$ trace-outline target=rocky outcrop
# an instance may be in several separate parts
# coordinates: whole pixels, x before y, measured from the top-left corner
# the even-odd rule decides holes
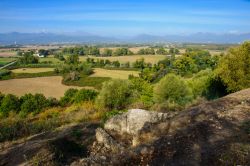
[[[74,163],[74,165],[206,165],[250,165],[250,88],[214,101],[208,102],[188,109],[183,111],[178,114],[165,114],[135,109],[121,115],[118,115],[108,120],[103,129],[97,129],[97,138],[92,147],[89,157],[83,159]]]
[[[160,124],[165,124],[165,125],[161,130],[165,130],[168,125],[168,120],[174,116],[174,114],[162,113],[153,112],[139,109],[132,109],[127,112],[123,114],[119,115],[116,116],[110,119],[105,123],[104,128],[108,133],[116,137],[119,136],[120,138],[125,137],[124,140],[127,139],[131,139],[131,144],[134,146],[140,144],[140,137],[145,133],[149,133],[154,131],[151,130],[155,130],[154,126],[156,126]]]

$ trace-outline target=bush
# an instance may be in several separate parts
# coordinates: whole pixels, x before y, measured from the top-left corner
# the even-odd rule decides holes
[[[130,104],[132,102],[133,98],[133,92],[131,84],[129,81],[116,79],[117,80],[112,80],[104,83],[102,88],[96,100],[96,103],[101,106],[106,108],[113,109],[120,109],[124,108]]]
[[[5,76],[7,76],[11,74],[11,71],[9,70],[4,69],[0,70],[0,79]]]
[[[24,55],[18,59],[18,62],[21,64],[37,64],[39,62],[39,58],[32,55],[32,52],[27,52],[25,53],[24,54]]]
[[[63,97],[61,98],[59,102],[61,106],[64,106],[68,104],[71,104],[73,100],[73,98],[78,91],[77,89],[71,89],[73,88],[69,89],[65,92],[65,93]]]
[[[211,69],[206,69],[208,70],[203,70],[196,74],[192,79],[188,80],[188,84],[192,89],[192,90],[194,97],[195,98],[203,96],[207,96],[206,95],[208,91],[209,83],[211,76],[212,78],[213,73]]]
[[[25,116],[30,113],[32,113],[36,114],[42,111],[50,105],[50,103],[43,94],[36,94],[34,95],[30,94],[26,94],[20,98],[21,104],[21,109],[20,114],[21,116]]]
[[[141,102],[145,107],[149,107],[153,105],[153,86],[151,84],[144,80],[140,78],[132,77],[130,80],[130,81],[132,85],[132,89],[134,90],[134,94],[136,94],[138,95],[136,101],[134,102],[139,102],[139,103]]]
[[[228,92],[233,92],[241,90],[250,87],[250,42],[245,42],[245,43],[238,47],[230,49],[228,54],[222,58],[221,59],[218,66],[217,70],[218,75],[227,86],[228,88],[227,87]]]
[[[175,104],[183,106],[192,101],[193,97],[191,89],[188,87],[184,80],[180,77],[173,74],[168,74],[162,79],[161,79],[159,83],[157,83],[154,89],[154,98],[155,102],[159,104],[162,103],[166,103],[169,105],[175,105]]]
[[[4,116],[8,116],[9,113],[13,111],[14,112],[18,112],[20,108],[20,103],[18,97],[14,96],[16,95],[9,94],[5,96],[2,100],[0,110],[0,115],[6,117]]]
[[[79,90],[74,96],[73,101],[75,103],[80,103],[84,101],[89,101],[94,100],[97,95],[97,92],[93,90],[85,89],[81,89],[83,90]]]

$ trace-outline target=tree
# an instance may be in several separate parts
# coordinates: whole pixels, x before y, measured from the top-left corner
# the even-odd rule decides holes
[[[79,55],[75,54],[73,55],[69,55],[66,60],[66,63],[71,64],[78,64],[79,62]]]
[[[185,75],[195,73],[198,71],[197,66],[194,62],[195,61],[191,58],[186,56],[182,56],[178,58],[177,58],[174,63],[174,68],[177,70],[178,74]]]
[[[116,80],[112,80],[107,82],[104,82],[103,86],[96,100],[96,104],[106,108],[113,109],[122,109],[129,105],[133,100],[133,93],[131,85],[129,82],[130,81],[117,79]]]
[[[218,75],[227,86],[228,88],[226,89],[230,92],[233,92],[241,90],[250,87],[250,42],[246,42],[241,45],[241,46],[233,48],[230,49],[228,53],[223,57],[221,59],[218,65],[218,67],[216,71]]]
[[[104,49],[102,55],[103,56],[112,56],[113,51],[110,49]]]
[[[26,94],[20,98],[21,104],[21,109],[20,113],[22,116],[26,116],[27,114],[32,113],[36,114],[42,111],[47,107],[49,106],[49,102],[43,94],[36,94],[34,95],[30,94]]]
[[[156,54],[163,55],[164,55],[168,54],[167,50],[162,47],[161,47],[157,49]]]
[[[118,61],[113,61],[112,64],[114,67],[119,68],[120,66],[120,62]]]
[[[175,104],[182,106],[183,106],[192,101],[193,98],[191,89],[188,86],[182,78],[173,74],[169,74],[162,78],[159,83],[157,83],[154,89],[154,101],[157,103],[167,103],[168,105]]]
[[[73,102],[73,98],[78,91],[77,89],[71,89],[73,88],[69,89],[65,92],[63,97],[61,98],[59,102],[60,102],[60,105],[64,106],[68,104],[71,104]]]
[[[18,97],[14,96],[16,95],[9,94],[5,96],[2,100],[0,108],[0,114],[3,116],[9,116],[7,115],[11,112],[18,112],[20,109],[20,103]]]
[[[137,61],[133,63],[133,67],[135,68],[144,69],[146,65],[144,59],[145,58],[140,58],[142,59],[135,60]]]
[[[178,49],[174,48],[170,48],[169,53],[169,54],[173,55],[171,54],[179,54],[180,52]]]
[[[39,62],[39,58],[32,55],[34,54],[31,52],[27,52],[25,53],[24,54],[24,55],[18,59],[18,62],[21,64],[37,64]]]
[[[90,101],[94,100],[98,93],[96,91],[88,89],[82,89],[80,90],[74,95],[73,100],[74,103],[80,103],[84,101]]]

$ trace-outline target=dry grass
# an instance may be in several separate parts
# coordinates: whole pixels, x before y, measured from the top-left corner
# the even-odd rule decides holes
[[[54,71],[54,68],[18,68],[20,69],[15,69],[11,71],[14,73],[36,73],[47,72]]]
[[[47,97],[54,97],[58,99],[64,95],[64,92],[70,88],[74,88],[81,89],[80,87],[70,86],[63,85],[61,82],[62,81],[62,77],[58,76],[55,76],[51,77],[46,77],[32,78],[18,79],[14,79],[10,80],[0,81],[0,92],[1,92],[5,94],[14,94],[18,96],[21,96],[27,93],[31,93],[33,94],[37,93],[41,93],[45,95]],[[86,88],[92,88],[90,87],[83,87]]]
[[[118,79],[128,79],[128,76],[131,75],[138,76],[139,72],[137,71],[132,71],[116,70],[110,70],[98,68],[95,68],[94,70],[94,74],[93,74],[89,77],[108,77]]]
[[[124,63],[128,62],[132,63],[139,59],[144,58],[145,62],[155,64],[161,60],[165,59],[166,56],[164,55],[133,55],[131,56],[125,56],[109,57],[99,57],[89,56],[89,58],[99,59],[103,59],[105,60],[107,59],[111,61],[117,61],[117,59],[120,63]],[[80,57],[81,62],[82,61],[86,61],[87,57]]]
[[[16,52],[10,51],[0,51],[0,57],[11,57],[16,56]]]

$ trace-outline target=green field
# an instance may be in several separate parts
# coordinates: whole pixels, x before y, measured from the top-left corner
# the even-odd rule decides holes
[[[17,60],[17,58],[3,57],[1,57],[0,60],[0,66],[3,66],[13,61]]]
[[[132,71],[116,70],[108,70],[99,68],[95,68],[94,70],[94,74],[93,74],[89,77],[107,77],[117,79],[128,79],[129,75],[138,76],[139,72],[137,71]]]

